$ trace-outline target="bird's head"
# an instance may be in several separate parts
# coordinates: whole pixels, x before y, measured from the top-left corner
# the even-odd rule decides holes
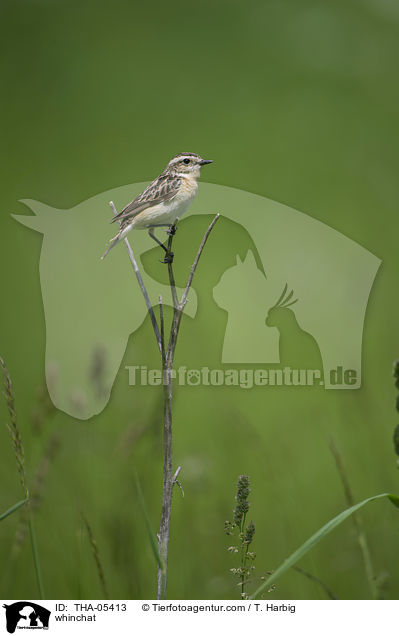
[[[212,162],[212,160],[203,159],[201,156],[195,153],[185,152],[187,153],[180,153],[172,158],[168,164],[164,172],[165,173],[188,176],[199,178],[201,167]]]

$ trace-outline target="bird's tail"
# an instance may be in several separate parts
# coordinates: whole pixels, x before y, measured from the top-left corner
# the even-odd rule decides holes
[[[106,251],[104,253],[101,257],[101,260],[103,260],[113,247],[123,238],[122,235],[122,228],[109,242],[110,244]]]

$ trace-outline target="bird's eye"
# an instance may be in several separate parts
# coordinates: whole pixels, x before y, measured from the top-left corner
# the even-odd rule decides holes
[[[190,164],[190,159],[186,158],[183,160],[183,163],[187,165]]]

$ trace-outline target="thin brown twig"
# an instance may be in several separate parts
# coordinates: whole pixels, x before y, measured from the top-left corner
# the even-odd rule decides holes
[[[172,457],[172,408],[173,388],[172,384],[173,370],[173,361],[182,314],[198,263],[207,240],[220,215],[217,214],[207,229],[202,240],[191,268],[180,303],[173,293],[174,283],[173,268],[171,262],[169,268],[169,277],[174,305],[174,310],[168,345],[163,362],[164,419],[164,428],[163,439],[164,449],[162,503],[160,527],[158,535],[159,553],[165,568],[158,568],[157,587],[157,599],[166,598],[167,575],[168,569],[168,553],[173,486],[178,481],[174,479]],[[168,244],[168,250],[171,251],[174,234],[170,234]]]
[[[173,305],[173,315],[168,345],[165,347],[164,330],[164,319],[162,298],[160,297],[160,330],[147,292],[131,247],[126,237],[124,241],[150,316],[162,360],[164,402],[163,423],[163,479],[161,517],[158,538],[159,555],[164,567],[158,568],[157,585],[157,599],[166,598],[168,553],[173,486],[177,484],[183,490],[177,479],[180,468],[173,475],[172,462],[172,404],[173,390],[172,383],[174,354],[182,315],[197,266],[206,242],[220,215],[218,213],[209,226],[204,235],[190,271],[180,303],[178,300],[172,264],[173,259],[172,248],[174,232],[170,232],[168,242],[167,254],[169,254],[168,269]],[[117,212],[112,200],[110,205],[116,217]]]
[[[182,467],[180,466],[179,465],[175,472],[173,476],[173,481],[176,482],[177,480],[177,478],[180,472]]]
[[[166,357],[168,361],[170,357],[170,363],[173,364],[173,360],[179,328],[184,308],[187,302],[188,295],[202,252],[213,228],[220,217],[218,212],[208,227],[204,235],[190,271],[184,291],[181,299],[177,306],[177,311],[175,311],[172,323],[168,348]]]
[[[160,295],[159,298],[160,320],[160,330],[161,344],[161,348],[162,362],[164,362],[165,356],[165,349],[164,328],[164,321],[163,302],[162,295]]]
[[[183,309],[187,301],[187,298],[199,260],[206,243],[213,228],[220,217],[219,213],[215,215],[215,216],[205,233],[195,258],[189,274],[185,289],[183,293],[182,298],[179,306]]]
[[[180,482],[177,478],[180,472],[182,467],[180,466],[179,465],[173,476],[173,484],[176,484],[179,488],[181,492],[183,499],[185,495],[184,493],[184,490],[181,483]]]

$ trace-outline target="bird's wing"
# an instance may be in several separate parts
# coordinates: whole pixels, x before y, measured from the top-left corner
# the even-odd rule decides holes
[[[149,208],[171,199],[176,195],[180,187],[181,181],[181,177],[171,176],[160,176],[139,195],[134,199],[117,215],[113,217],[112,222],[118,221],[121,222],[132,219],[145,209]]]

